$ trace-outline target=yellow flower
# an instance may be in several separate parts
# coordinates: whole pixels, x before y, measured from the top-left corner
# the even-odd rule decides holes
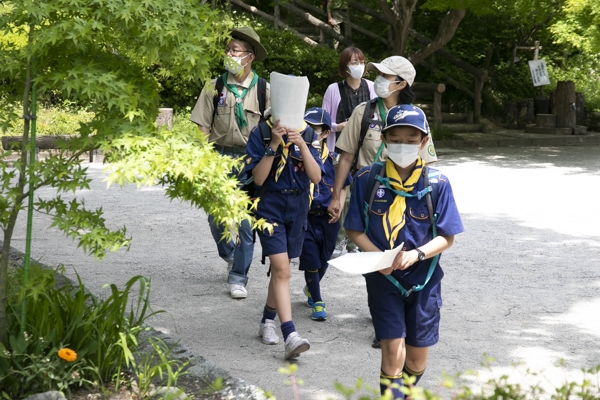
[[[76,352],[68,348],[61,348],[58,352],[58,356],[63,359],[69,362],[73,362],[77,359],[77,355]]]

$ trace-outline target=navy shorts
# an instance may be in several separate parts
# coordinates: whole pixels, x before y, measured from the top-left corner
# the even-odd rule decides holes
[[[267,231],[257,230],[263,251],[262,254],[266,256],[283,253],[287,253],[290,259],[299,257],[301,255],[306,227],[309,200],[307,191],[301,190],[293,194],[273,191],[266,191],[259,202],[255,214],[256,218],[263,218],[269,223],[274,224],[272,235]]]
[[[300,270],[318,270],[323,268],[327,268],[329,260],[335,248],[337,237],[340,227],[339,221],[329,225],[330,216],[327,214],[321,216],[317,216],[309,213],[302,251],[300,258],[299,267]]]
[[[437,343],[439,339],[440,310],[442,306],[441,289],[441,282],[427,284],[423,290],[413,293],[408,297],[404,297],[396,287],[382,274],[377,272],[364,275],[367,287],[369,307],[373,322],[376,338],[380,340],[385,339],[405,338],[405,344],[415,347],[428,347]]]

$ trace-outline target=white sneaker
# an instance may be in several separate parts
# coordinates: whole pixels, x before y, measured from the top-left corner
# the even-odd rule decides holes
[[[292,332],[288,337],[285,342],[285,359],[297,358],[300,354],[310,349],[310,344],[307,339],[303,339],[299,336],[297,332]]]
[[[275,322],[269,319],[265,319],[265,322],[260,324],[259,335],[261,337],[264,344],[270,345],[279,344],[280,339],[276,333],[276,329]]]
[[[354,248],[354,249],[348,252],[349,253],[359,253],[361,252],[359,248]]]
[[[344,238],[343,240],[337,243],[332,254],[331,259],[337,258],[340,257],[345,249],[347,242],[347,238]]]
[[[247,292],[246,288],[242,285],[238,284],[230,284],[230,294],[233,299],[243,299],[247,298]]]

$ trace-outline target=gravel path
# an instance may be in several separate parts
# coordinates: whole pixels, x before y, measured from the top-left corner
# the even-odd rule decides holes
[[[580,367],[600,365],[600,231],[596,228],[600,218],[600,146],[575,147],[506,148],[442,151],[437,167],[450,177],[466,230],[441,260],[446,274],[440,343],[431,349],[428,369],[422,381],[424,387],[437,391],[443,371],[451,375],[470,369],[481,372],[478,378],[466,378],[474,383],[505,373],[520,378],[527,367],[545,373],[536,379],[544,385],[554,385],[569,376],[577,376]],[[101,164],[91,163],[88,170],[94,179],[91,190],[78,193],[89,207],[103,207],[107,221],[114,227],[126,225],[134,240],[129,252],[120,251],[99,262],[83,255],[72,242],[50,226],[47,217],[35,215],[32,257],[48,265],[64,264],[70,277],[77,271],[91,290],[101,294],[104,283],[124,284],[130,277],[140,274],[152,279],[152,307],[169,311],[152,319],[149,324],[180,341],[186,348],[243,381],[272,392],[280,399],[292,399],[292,390],[277,369],[285,365],[282,345],[264,346],[256,335],[267,288],[266,266],[259,263],[260,248],[257,244],[248,287],[249,299],[236,301],[229,298],[226,282],[226,263],[219,259],[203,212],[166,199],[162,188],[106,187]],[[291,290],[294,319],[299,332],[310,340],[313,348],[298,359],[298,377],[304,380],[299,393],[304,400],[341,399],[332,385],[336,380],[351,386],[361,376],[369,386],[377,387],[380,353],[369,346],[373,337],[363,278],[330,269],[322,285],[328,313],[328,322],[313,322],[302,291],[304,277],[293,267]],[[22,213],[12,245],[23,252],[25,245],[25,217]],[[497,358],[490,370],[480,366],[484,353]],[[43,188],[37,195],[50,196],[52,191]],[[565,359],[565,367],[554,366],[559,359]],[[442,391],[444,399],[452,394]],[[195,372],[204,374],[200,365]]]

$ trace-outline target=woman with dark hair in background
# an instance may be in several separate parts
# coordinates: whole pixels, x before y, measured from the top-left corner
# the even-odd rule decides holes
[[[366,72],[366,62],[365,57],[361,50],[355,47],[348,47],[341,52],[338,64],[338,73],[343,79],[342,81],[330,84],[324,96],[322,108],[330,114],[332,120],[331,133],[327,139],[327,148],[334,150],[336,141],[342,131],[355,108],[360,104],[368,101],[377,97],[374,90],[374,85],[372,81],[363,78]],[[349,251],[353,251],[356,247],[351,243],[347,243],[345,231],[341,227],[335,248],[332,258],[340,257],[345,247]],[[343,225],[343,215],[339,222]]]

